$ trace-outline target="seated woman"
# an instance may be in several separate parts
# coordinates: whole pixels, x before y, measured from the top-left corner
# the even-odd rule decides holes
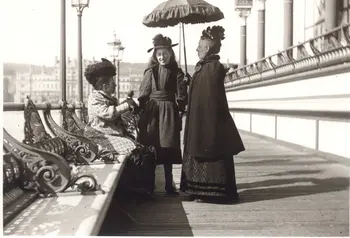
[[[84,135],[94,140],[102,147],[109,150],[114,150],[120,154],[130,154],[136,147],[135,142],[128,138],[126,132],[125,127],[121,118],[121,114],[137,108],[136,102],[127,99],[125,103],[119,104],[117,99],[112,95],[115,93],[116,85],[113,78],[116,74],[116,70],[114,65],[106,59],[102,59],[102,62],[98,62],[87,66],[84,74],[88,82],[92,85],[94,89],[90,95],[88,101],[88,118],[89,118],[87,130],[86,130]]]
[[[113,78],[116,74],[116,68],[111,62],[106,59],[102,59],[102,62],[98,62],[87,66],[84,74],[88,82],[92,85],[94,89],[90,95],[88,101],[88,126],[85,128],[84,135],[97,143],[101,149],[122,155],[129,155],[124,174],[128,174],[129,179],[136,179],[141,180],[143,184],[146,184],[153,193],[154,178],[155,157],[155,151],[150,147],[143,147],[128,136],[121,115],[127,112],[137,110],[137,105],[132,99],[128,99],[123,103],[119,104],[118,99],[113,96],[115,92],[116,85]],[[141,178],[133,166],[142,170],[144,177]],[[130,181],[128,183],[134,183]]]

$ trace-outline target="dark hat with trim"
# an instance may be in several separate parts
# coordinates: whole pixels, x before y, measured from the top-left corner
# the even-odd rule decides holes
[[[170,48],[178,45],[178,43],[174,44],[172,44],[172,40],[168,37],[164,36],[161,34],[157,34],[153,39],[153,45],[155,46],[147,50],[148,53],[152,51],[153,49],[166,48]]]
[[[88,65],[85,70],[84,75],[86,78],[86,79],[90,84],[95,85],[97,81],[97,77],[106,76],[111,76],[111,77],[116,75],[116,67],[108,60],[104,58],[101,58],[101,60],[103,61]]]

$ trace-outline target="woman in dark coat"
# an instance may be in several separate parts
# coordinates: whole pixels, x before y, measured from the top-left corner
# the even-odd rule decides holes
[[[235,171],[234,167],[233,156],[245,150],[244,146],[234,122],[229,111],[224,85],[224,80],[226,72],[225,68],[219,61],[220,57],[216,54],[220,53],[221,42],[224,38],[224,30],[220,25],[206,28],[202,33],[197,50],[200,61],[196,65],[194,74],[190,84],[188,109],[186,117],[186,123],[184,139],[184,150],[181,185],[181,190],[186,192],[191,195],[190,199],[212,200],[217,201],[234,201],[238,200],[238,195],[235,178]]]
[[[187,101],[187,86],[184,80],[184,74],[175,61],[175,55],[172,47],[176,45],[171,43],[171,39],[158,33],[153,39],[153,43],[154,47],[148,50],[148,52],[154,50],[148,69],[145,70],[144,76],[140,88],[140,107],[144,108],[143,112],[140,116],[139,126],[140,132],[139,138],[141,143],[147,145],[151,145],[155,147],[157,152],[157,164],[163,164],[165,175],[165,189],[168,194],[176,194],[176,189],[173,184],[172,167],[173,164],[182,164],[180,144],[180,139],[181,123],[180,112],[184,111]]]

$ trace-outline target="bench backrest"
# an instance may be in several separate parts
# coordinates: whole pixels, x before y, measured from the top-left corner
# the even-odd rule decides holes
[[[78,190],[85,191],[93,191],[97,189],[97,181],[91,174],[83,171],[77,170],[75,166],[68,163],[64,158],[57,154],[33,147],[33,146],[22,143],[13,138],[3,127],[3,145],[6,152],[10,153],[18,164],[22,174],[21,179],[24,189],[35,189],[41,193],[45,194],[50,193],[48,194],[63,192],[69,187],[73,186],[77,186]]]
[[[70,132],[83,136],[84,134],[84,129],[86,125],[79,119],[75,113],[75,109],[73,106],[73,109],[68,108],[66,101],[64,104],[63,102],[61,113],[62,111],[63,120],[62,125],[63,129],[64,129]]]
[[[53,119],[50,113],[50,104],[48,103],[45,111],[44,112],[44,118],[49,129],[56,137],[52,138],[47,132],[41,119],[38,111],[32,100],[28,96],[25,102],[24,112],[25,120],[25,128],[24,126],[25,136],[24,143],[40,149],[60,155],[70,163],[81,164],[87,164],[96,159],[98,151],[98,146],[87,138],[69,132],[58,126],[58,125]]]
[[[28,97],[25,101],[24,116],[25,120],[24,131],[24,138],[23,143],[30,145],[36,148],[42,149],[49,152],[55,153],[65,158],[66,156],[66,146],[64,142],[59,138],[52,138],[47,132],[42,121],[39,113],[35,105],[32,100]]]
[[[53,134],[61,139],[66,142],[67,148],[66,157],[72,157],[68,160],[74,160],[78,164],[87,164],[93,161],[98,158],[99,149],[97,144],[90,139],[84,136],[84,129],[81,130],[79,134],[72,132],[66,130],[58,125],[53,119],[51,115],[51,105],[47,102],[47,106],[44,112],[44,118],[50,130]],[[74,119],[73,114],[72,117]],[[79,119],[76,120],[79,121]]]

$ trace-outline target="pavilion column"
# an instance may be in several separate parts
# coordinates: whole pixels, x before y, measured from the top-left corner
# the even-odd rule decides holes
[[[257,60],[259,60],[265,57],[265,1],[267,0],[259,0],[257,1],[258,5],[258,11],[257,34]]]
[[[247,64],[247,17],[248,17],[250,13],[250,8],[249,10],[245,9],[240,9],[239,12],[239,17],[241,18],[240,35],[240,65],[243,66]]]
[[[293,46],[293,0],[284,0],[284,49]]]
[[[337,27],[337,1],[335,0],[325,0],[325,25],[326,31],[330,31],[335,28]]]

